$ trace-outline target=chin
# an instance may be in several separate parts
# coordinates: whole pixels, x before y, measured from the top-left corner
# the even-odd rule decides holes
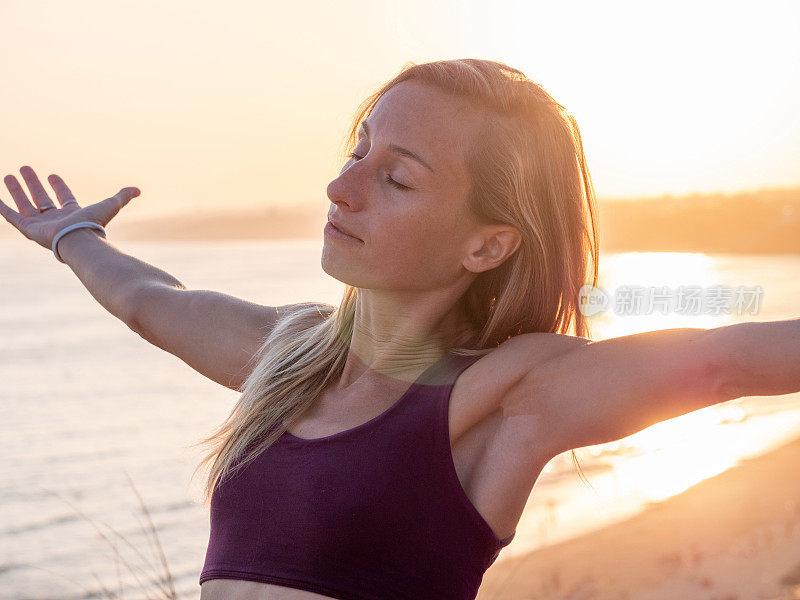
[[[360,287],[360,278],[346,261],[337,256],[335,252],[324,248],[322,253],[320,262],[322,270],[331,277],[345,284],[355,287]]]

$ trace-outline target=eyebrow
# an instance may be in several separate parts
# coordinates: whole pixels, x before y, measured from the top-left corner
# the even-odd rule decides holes
[[[394,144],[389,144],[389,150],[393,153],[410,158],[416,161],[433,173],[435,173],[434,169],[424,160],[418,155],[412,151]],[[369,130],[366,121],[362,121],[360,129],[369,137]]]

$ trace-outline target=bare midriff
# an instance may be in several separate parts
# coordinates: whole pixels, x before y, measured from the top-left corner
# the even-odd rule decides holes
[[[321,595],[313,592],[276,585],[250,581],[226,579],[213,579],[205,582],[201,585],[201,591],[200,600],[330,600],[329,596]]]

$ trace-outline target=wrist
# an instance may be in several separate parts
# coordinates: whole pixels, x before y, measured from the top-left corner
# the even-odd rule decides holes
[[[77,252],[88,244],[93,244],[97,243],[97,239],[105,237],[101,231],[96,229],[86,227],[82,227],[65,233],[58,241],[57,246],[58,253],[65,263],[69,263],[71,257],[75,256]]]

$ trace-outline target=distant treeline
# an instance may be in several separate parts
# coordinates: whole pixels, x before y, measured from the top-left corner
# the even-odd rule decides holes
[[[772,189],[728,195],[720,194],[696,194],[678,197],[666,196],[633,200],[598,200],[601,251],[665,251],[743,253],[800,253],[800,187],[787,189]],[[329,203],[310,207],[270,207],[259,210],[181,215],[138,221],[126,221],[124,215],[109,224],[108,231],[112,239],[148,239],[173,240],[302,238],[322,239]]]
[[[660,251],[738,253],[800,253],[800,187],[784,189],[769,189],[729,195],[721,194],[695,194],[678,197],[666,196],[636,200],[602,200],[598,201],[600,246],[602,251]]]

